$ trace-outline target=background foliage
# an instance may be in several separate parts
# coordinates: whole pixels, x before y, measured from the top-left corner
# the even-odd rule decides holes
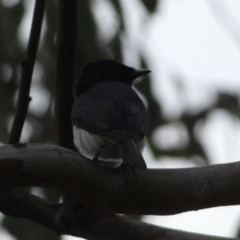
[[[208,115],[216,109],[222,108],[230,115],[239,120],[239,105],[238,96],[232,95],[226,92],[218,92],[216,101],[213,105],[198,111],[191,111],[188,109],[177,119],[170,119],[164,116],[162,109],[162,103],[156,100],[152,92],[151,78],[146,78],[136,86],[139,92],[143,95],[147,102],[149,117],[148,144],[154,156],[160,160],[159,156],[185,157],[186,161],[191,161],[195,159],[201,159],[200,164],[208,164],[209,160],[206,152],[195,133],[196,128],[199,124],[208,120]],[[55,128],[53,114],[55,73],[56,61],[56,49],[55,45],[57,20],[56,16],[57,10],[57,1],[47,0],[45,19],[37,60],[35,67],[31,92],[32,102],[30,103],[29,112],[25,124],[21,142],[55,143]],[[31,9],[29,10],[30,1],[22,1],[15,0],[9,1],[0,0],[0,114],[0,142],[8,143],[9,131],[14,114],[14,107],[17,91],[20,72],[20,62],[24,57],[26,45],[25,40],[29,33],[23,28],[30,19],[28,16],[32,14]],[[96,15],[96,7],[97,1],[92,1],[84,0],[79,2],[78,9],[78,28],[77,65],[76,76],[79,72],[80,66],[97,58],[113,58],[123,63],[125,47],[127,43],[125,38],[128,33],[128,23],[121,0],[106,1],[113,10],[116,21],[116,26],[110,30],[108,36],[104,35]],[[4,217],[2,221],[2,226],[8,230],[17,240],[60,239],[56,234],[32,222],[25,220],[18,220],[8,217]],[[188,138],[187,144],[165,148],[155,144],[153,134],[161,127],[167,126],[172,123],[180,124],[184,128]],[[143,5],[148,13],[148,18],[150,18],[157,8],[161,7],[162,1],[150,0],[139,0],[139,3]],[[43,195],[52,201],[59,201],[60,197],[59,193],[51,190],[33,189],[29,189],[37,194]],[[142,67],[152,69],[143,53],[139,50],[136,54],[139,62]]]

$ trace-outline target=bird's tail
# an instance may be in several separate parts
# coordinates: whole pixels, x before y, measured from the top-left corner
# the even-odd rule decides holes
[[[123,159],[123,163],[128,167],[133,168],[147,169],[146,163],[145,162],[138,148],[133,140],[129,139],[128,139],[118,144],[118,147],[120,151],[121,155]]]

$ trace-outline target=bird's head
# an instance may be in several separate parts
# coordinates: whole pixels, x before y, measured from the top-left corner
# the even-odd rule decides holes
[[[116,61],[111,59],[105,59],[101,60],[98,60],[93,62],[86,65],[82,68],[80,76],[77,79],[74,90],[75,96],[78,96],[83,93],[91,87],[98,83],[105,82],[116,81],[121,82],[130,86],[132,85],[133,81],[137,78],[147,74],[150,73],[150,70],[144,69],[140,69],[138,70],[131,67],[129,67]]]

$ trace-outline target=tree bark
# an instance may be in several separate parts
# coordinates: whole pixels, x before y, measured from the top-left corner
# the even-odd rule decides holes
[[[229,240],[234,238],[225,238],[196,234],[160,227],[134,220],[121,216],[101,212],[97,213],[89,209],[80,209],[69,219],[65,219],[64,221],[60,218],[62,209],[62,204],[51,204],[40,198],[32,195],[19,189],[10,189],[2,188],[0,191],[0,211],[13,217],[30,219],[44,226],[53,230],[58,234],[73,235],[71,236],[82,237],[91,240],[154,240]]]
[[[26,60],[22,61],[21,65],[22,69],[20,81],[20,85],[17,102],[17,107],[16,112],[13,123],[11,128],[9,142],[11,144],[19,142],[21,135],[24,123],[27,113],[29,103],[31,99],[29,95],[30,90],[33,71],[40,37],[43,19],[44,13],[45,4],[45,0],[36,0],[35,5],[32,22],[30,35],[28,43],[26,56]]]
[[[240,162],[195,168],[175,169],[150,169],[146,171],[119,168],[115,169],[109,169],[96,164],[82,157],[76,152],[52,145],[35,144],[23,145],[15,145],[0,146],[0,186],[5,187],[17,187],[36,186],[56,188],[68,194],[88,207],[93,209],[116,213],[135,214],[167,215],[219,206],[236,205],[240,203],[240,188],[239,184],[240,180]]]
[[[76,48],[77,26],[77,0],[59,0],[58,13],[57,45],[57,59],[56,80],[55,103],[55,120],[57,131],[57,142],[60,146],[74,150],[73,139],[71,117],[71,112],[73,101],[73,85],[75,78],[75,68]]]

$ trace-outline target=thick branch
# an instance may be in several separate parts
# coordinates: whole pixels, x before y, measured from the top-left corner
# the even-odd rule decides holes
[[[54,205],[49,203],[42,199],[18,189],[0,189],[0,211],[13,217],[24,218],[30,219],[44,226],[56,231],[59,234],[66,234],[93,240],[151,240],[153,239],[164,240],[224,240],[231,239],[227,238],[215,237],[190,233],[168,229],[141,222],[112,214],[98,213],[99,214],[93,213],[88,209],[80,209],[69,219],[60,219],[62,209],[62,205],[58,204]]]
[[[178,169],[151,169],[146,171],[140,170],[120,169],[109,169],[93,163],[83,158],[74,152],[57,146],[50,145],[31,144],[27,146],[23,145],[3,146],[0,149],[0,184],[5,187],[30,186],[38,186],[53,187],[69,194],[86,206],[107,212],[113,212],[133,214],[143,214],[164,215],[219,206],[234,205],[240,204],[240,189],[239,185],[240,179],[240,162],[196,168]]]
[[[26,116],[30,99],[29,95],[31,83],[32,75],[36,57],[43,19],[44,12],[45,0],[36,0],[33,17],[30,35],[27,50],[26,60],[22,61],[22,70],[21,75],[19,92],[17,102],[17,107],[16,112],[11,130],[9,142],[10,144],[19,142],[21,135],[22,130]]]

